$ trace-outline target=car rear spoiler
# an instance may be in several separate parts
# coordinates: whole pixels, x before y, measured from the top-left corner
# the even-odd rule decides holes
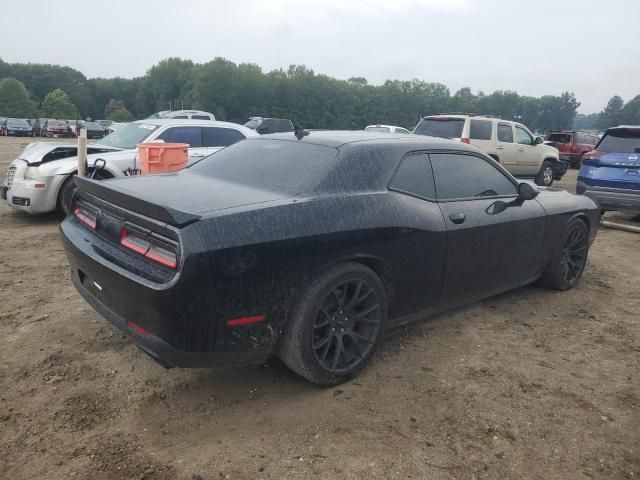
[[[135,197],[121,191],[107,184],[108,182],[94,180],[76,175],[74,181],[78,189],[100,199],[124,208],[128,210],[165,223],[180,228],[188,225],[202,218],[198,215],[174,209],[165,205],[150,202],[140,197]]]

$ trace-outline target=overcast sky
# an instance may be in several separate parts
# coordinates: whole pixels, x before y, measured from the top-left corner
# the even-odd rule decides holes
[[[601,110],[611,96],[619,93],[626,101],[640,93],[640,0],[532,0],[218,0],[105,0],[95,1],[3,0],[0,18],[1,43],[0,56],[4,61],[64,64],[76,68],[89,77],[140,76],[157,61],[175,55],[202,63],[219,55],[237,63],[252,62],[267,70],[303,63],[317,72],[343,79],[360,75],[376,85],[387,79],[419,79],[444,83],[454,92],[463,85],[486,92],[509,89],[535,96],[573,91],[581,103],[582,114]]]

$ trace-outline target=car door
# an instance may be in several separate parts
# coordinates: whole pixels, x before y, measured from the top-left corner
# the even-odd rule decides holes
[[[213,153],[223,148],[246,138],[244,134],[237,130],[232,128],[212,127],[203,127],[204,137],[203,144],[207,151],[207,155]]]
[[[156,138],[164,141],[168,143],[185,143],[190,145],[189,150],[189,155],[188,164],[198,160],[208,155],[207,148],[203,146],[203,128],[200,126],[173,126],[175,127],[170,127],[160,133]]]
[[[517,169],[515,173],[516,175],[527,176],[535,176],[540,169],[540,150],[532,135],[524,126],[516,124],[515,129],[517,148],[517,154],[516,163]]]
[[[498,122],[496,136],[496,151],[499,158],[499,162],[511,173],[515,173],[517,156],[517,146],[514,141],[513,125],[508,122]]]
[[[445,271],[442,293],[442,302],[449,304],[486,296],[527,283],[536,270],[542,245],[546,219],[544,210],[535,199],[511,206],[501,211],[495,208],[496,202],[517,202],[517,182],[487,158],[466,152],[454,153],[433,153],[430,157],[434,176],[437,200],[445,220],[447,232],[446,237]]]

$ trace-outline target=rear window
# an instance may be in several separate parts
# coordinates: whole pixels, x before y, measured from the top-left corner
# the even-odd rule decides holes
[[[426,119],[422,119],[416,127],[414,131],[415,134],[447,138],[459,138],[462,136],[462,132],[465,120],[460,118],[428,118]]]
[[[338,151],[334,148],[301,142],[274,140],[249,140],[234,144],[213,154],[189,167],[193,172],[227,181],[281,192],[298,193],[321,181],[335,165]]]
[[[599,151],[607,153],[623,153],[640,152],[640,129],[622,129],[618,130],[607,132],[596,148]]]
[[[567,144],[572,142],[572,137],[570,134],[562,133],[553,133],[548,135],[547,141],[550,141],[560,143],[567,143]]]
[[[492,122],[485,120],[470,120],[470,134],[469,132],[470,139],[483,140],[491,140],[492,136]]]

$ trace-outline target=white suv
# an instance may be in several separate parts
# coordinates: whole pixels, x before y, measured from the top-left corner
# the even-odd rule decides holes
[[[137,161],[137,143],[157,141],[189,144],[189,164],[227,146],[249,137],[258,135],[255,131],[237,124],[206,120],[147,119],[127,124],[95,143],[88,146],[88,164],[90,173],[103,159],[105,167],[95,173],[100,180],[137,174],[140,167]],[[0,186],[0,195],[12,208],[34,214],[52,211],[58,208],[67,213],[75,186],[72,178],[77,170],[77,143],[37,142],[29,144],[21,154],[9,166],[4,184]]]
[[[510,173],[517,177],[534,178],[536,184],[543,186],[549,186],[553,183],[554,179],[559,180],[567,170],[567,163],[559,159],[559,153],[557,149],[544,144],[525,126],[519,123],[489,116],[453,114],[449,115],[445,114],[423,117],[414,129],[414,134],[424,135],[447,138],[476,146],[485,152],[506,168]]]

